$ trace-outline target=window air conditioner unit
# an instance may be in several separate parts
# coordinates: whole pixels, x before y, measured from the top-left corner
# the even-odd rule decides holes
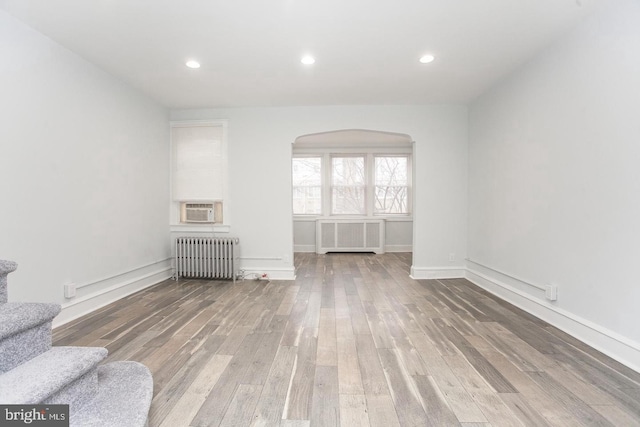
[[[214,203],[182,203],[182,208],[183,212],[182,218],[182,222],[187,223],[214,223]]]

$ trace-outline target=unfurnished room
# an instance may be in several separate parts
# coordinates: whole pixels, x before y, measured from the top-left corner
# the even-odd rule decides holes
[[[640,257],[640,119],[640,3],[636,0],[549,0],[257,1],[0,0],[0,387],[0,425],[100,427],[315,426],[640,426],[640,291],[634,266]]]

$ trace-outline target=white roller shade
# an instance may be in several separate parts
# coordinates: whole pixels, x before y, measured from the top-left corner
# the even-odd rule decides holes
[[[224,179],[223,126],[206,126],[184,126],[172,127],[173,165],[173,199],[177,201],[196,200],[223,200]]]

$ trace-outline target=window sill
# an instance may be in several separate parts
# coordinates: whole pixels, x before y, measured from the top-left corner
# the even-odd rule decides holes
[[[401,216],[403,215],[393,216],[377,215],[373,216],[359,215],[346,215],[324,216],[319,215],[315,216],[313,215],[305,216],[307,215],[302,216],[294,215],[293,218],[293,222],[314,222],[318,220],[369,220],[382,219],[388,222],[413,222],[413,216]]]
[[[231,229],[231,226],[227,225],[198,224],[173,224],[169,226],[171,232],[179,232],[202,233],[229,233]]]

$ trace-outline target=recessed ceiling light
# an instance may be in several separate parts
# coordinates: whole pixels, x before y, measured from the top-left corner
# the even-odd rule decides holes
[[[305,55],[307,56],[302,57],[301,62],[306,65],[311,65],[315,63],[315,59],[311,56],[309,55]]]
[[[185,65],[190,68],[195,69],[200,68],[200,63],[194,60],[188,60]]]
[[[426,64],[427,63],[433,62],[435,59],[435,58],[433,55],[429,54],[423,56],[419,59],[420,63]]]

